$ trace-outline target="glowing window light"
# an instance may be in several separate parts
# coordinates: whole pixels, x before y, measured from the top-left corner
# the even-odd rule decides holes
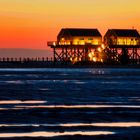
[[[137,45],[139,43],[136,41],[134,41],[134,45]]]
[[[100,44],[99,43],[99,41],[98,40],[94,40],[93,44],[96,45]]]
[[[75,42],[72,44],[77,45],[78,45],[78,42]]]
[[[130,39],[127,39],[126,45],[130,45],[132,43]]]
[[[85,41],[80,41],[79,44],[81,45],[85,45]]]
[[[84,40],[84,38],[79,38],[79,40]]]
[[[67,45],[70,45],[72,43],[68,42],[67,41]]]
[[[91,40],[89,40],[85,43],[92,44],[93,44],[93,41]]]
[[[74,40],[73,43],[73,45],[78,45],[79,41],[78,40]]]
[[[118,45],[127,45],[127,40],[124,38],[119,38],[117,42]]]
[[[91,37],[89,38],[87,39],[89,40],[93,40],[93,38]]]

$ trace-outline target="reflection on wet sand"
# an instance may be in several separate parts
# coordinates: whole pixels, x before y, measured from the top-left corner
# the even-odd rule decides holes
[[[42,104],[48,102],[46,101],[32,100],[20,101],[22,100],[2,100],[4,101],[0,101],[0,104]]]
[[[25,127],[30,126],[35,127],[46,126],[50,126],[54,127],[52,126],[56,127],[54,126],[70,127],[91,127],[89,126],[98,127],[140,127],[140,122],[116,122],[112,123],[74,123],[58,124],[0,124],[0,127]]]
[[[4,137],[6,138],[11,137],[50,137],[63,136],[72,135],[70,136],[77,135],[84,135],[89,136],[104,135],[108,135],[115,134],[114,132],[104,131],[93,131],[95,132],[89,131],[90,132],[86,131],[88,132],[74,131],[76,132],[63,132],[65,133],[57,132],[39,132],[23,133],[0,133],[0,137],[3,138],[1,137],[5,138]]]
[[[117,122],[113,123],[96,123],[86,124],[82,123],[78,124],[64,124],[61,126],[68,127],[74,127],[85,126],[89,126],[104,127],[140,127],[140,122]]]
[[[32,106],[14,106],[17,108],[65,108],[69,109],[73,108],[71,109],[76,108],[80,108],[78,109],[83,108],[140,108],[140,106],[130,105],[37,105],[39,106],[34,105]]]

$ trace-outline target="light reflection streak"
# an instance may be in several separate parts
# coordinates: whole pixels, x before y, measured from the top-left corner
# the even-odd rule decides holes
[[[85,126],[89,126],[104,127],[140,127],[140,122],[118,122],[114,123],[95,123],[87,124],[83,123],[79,124],[64,124],[61,126],[68,127],[76,127]]]
[[[0,105],[5,104],[40,104],[47,103],[47,101],[31,100],[27,100],[23,101],[19,100],[4,100],[6,101],[2,100],[4,101],[0,101]]]
[[[46,88],[42,88],[39,90],[45,91],[49,91],[51,89]]]
[[[34,105],[32,106],[14,106],[17,108],[63,108],[70,109],[77,108],[75,109],[86,108],[140,108],[140,106],[132,105],[36,105],[38,106]]]
[[[77,84],[86,84],[88,82],[77,81],[73,83]]]
[[[96,127],[140,127],[140,122],[113,122],[111,123],[74,123],[58,124],[0,124],[0,127],[25,127],[30,126],[34,127],[47,126],[47,127],[49,126],[56,127],[54,126],[59,127],[57,126],[65,127],[91,127],[89,126]]]
[[[78,131],[74,132],[66,132],[62,133],[58,132],[39,132],[23,133],[0,133],[0,137],[3,138],[1,137],[5,138],[3,137],[7,138],[12,137],[50,137],[63,136],[72,135],[70,136],[77,135],[84,135],[89,136],[104,135],[108,135],[115,134],[114,132],[104,131],[93,131],[95,132],[89,131],[90,132],[86,131],[87,132],[82,131],[84,132]]]
[[[23,84],[24,82],[20,80],[17,80],[13,81],[6,81],[7,84]]]
[[[124,103],[124,101],[120,102],[116,101],[111,100],[113,101],[108,101],[100,102],[96,102],[96,104],[102,104],[107,103],[105,104],[110,104],[114,103],[115,104],[120,104]]]

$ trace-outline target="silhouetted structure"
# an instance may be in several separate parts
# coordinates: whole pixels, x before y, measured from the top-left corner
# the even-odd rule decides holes
[[[57,41],[55,42],[48,42],[48,47],[49,45],[52,49],[53,47],[54,57],[54,61],[73,61],[71,62],[80,61],[85,61],[89,60],[89,55],[88,57],[90,51],[97,49],[100,45],[101,47],[102,41],[102,37],[100,33],[97,29],[85,29],[69,28],[65,28],[60,31],[57,37]]]
[[[137,30],[133,29],[109,29],[105,35],[104,38],[104,43],[106,47],[106,52],[108,57],[108,61],[115,63],[120,62],[123,64],[132,63],[140,63],[140,54],[139,56],[140,48],[140,35]]]

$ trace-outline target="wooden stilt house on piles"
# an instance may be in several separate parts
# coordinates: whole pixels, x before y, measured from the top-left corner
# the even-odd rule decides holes
[[[133,29],[109,29],[105,35],[104,38],[104,43],[108,50],[108,57],[109,61],[112,60],[113,62],[130,63],[140,63],[140,53],[139,55],[140,49],[140,35],[137,30]]]
[[[74,28],[62,28],[57,37],[57,41],[55,42],[48,42],[48,47],[49,45],[52,49],[53,47],[54,56],[54,60],[57,61],[85,61],[89,59],[89,57],[88,55],[91,50],[95,50],[96,49],[100,46],[101,46],[102,42],[102,37],[98,29],[92,29]]]

